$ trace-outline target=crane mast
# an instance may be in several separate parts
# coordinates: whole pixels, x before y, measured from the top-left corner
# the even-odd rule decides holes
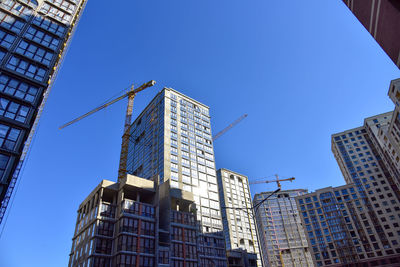
[[[128,103],[126,111],[124,128],[123,132],[121,148],[120,159],[118,173],[118,181],[126,177],[127,169],[126,171],[127,166],[127,162],[129,143],[130,134],[131,118],[132,116],[134,99],[137,93],[144,90],[149,87],[153,86],[156,82],[152,80],[148,82],[135,89],[133,85],[131,86],[130,91],[126,93],[98,107],[71,121],[61,126],[59,129],[62,129],[86,117],[119,101],[128,96]]]

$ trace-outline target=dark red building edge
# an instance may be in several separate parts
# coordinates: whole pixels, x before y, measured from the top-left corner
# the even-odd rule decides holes
[[[396,66],[400,68],[400,0],[342,0],[346,5],[362,24],[366,28],[396,65]]]

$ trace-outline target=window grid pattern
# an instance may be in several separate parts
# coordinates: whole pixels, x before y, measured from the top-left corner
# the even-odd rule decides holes
[[[55,7],[48,4],[49,3],[44,3],[41,8],[41,12],[43,12],[47,14],[49,16],[63,23],[68,24],[70,21],[72,17],[72,16],[61,10]]]
[[[60,37],[61,37],[65,34],[66,28],[63,26],[51,21],[48,19],[38,15],[39,16],[35,16],[33,23],[34,24],[45,30],[46,30]]]
[[[22,105],[19,104],[2,97],[0,97],[0,116],[1,116],[12,119],[18,121],[22,123],[25,123],[29,112],[29,107]]]
[[[19,1],[24,3],[35,9],[36,7],[37,9],[38,4],[39,4],[37,0],[19,0]]]
[[[8,49],[11,47],[16,38],[17,37],[11,34],[7,33],[4,31],[0,29],[0,46],[4,47]]]
[[[20,33],[22,29],[25,24],[22,20],[18,19],[13,16],[0,11],[0,26],[1,26],[12,31],[16,33]]]
[[[6,65],[6,67],[17,72],[35,80],[42,82],[44,82],[44,81],[46,74],[46,69],[38,66],[35,64],[22,59],[15,56],[12,56],[9,60]]]
[[[49,66],[54,55],[53,53],[49,52],[42,48],[38,47],[38,46],[31,43],[25,42],[27,41],[22,40],[19,44],[16,50],[16,52],[28,57],[43,64],[47,66]]]
[[[32,14],[32,9],[25,6],[13,0],[4,0],[0,3],[0,7],[5,9],[16,15],[25,19],[26,21]]]
[[[71,14],[73,13],[76,7],[74,4],[70,3],[70,1],[62,0],[48,0],[48,1],[64,10]]]
[[[27,101],[33,103],[39,91],[37,87],[29,85],[26,83],[17,80],[12,78],[5,75],[0,75],[0,91],[2,92],[16,97]]]
[[[57,38],[52,36],[32,26],[30,26],[27,31],[26,31],[24,36],[31,40],[35,41],[36,42],[53,50],[56,50],[60,42],[61,41]]]
[[[1,148],[9,150],[14,151],[16,144],[21,133],[21,130],[2,124],[0,124],[0,146]]]

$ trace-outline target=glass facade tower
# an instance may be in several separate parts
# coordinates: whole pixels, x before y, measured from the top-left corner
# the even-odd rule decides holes
[[[83,11],[87,0],[2,0],[0,4],[0,200],[1,204],[0,215],[0,222],[3,217],[14,186],[31,140],[50,89],[74,30]]]
[[[226,266],[226,258],[217,182],[210,122],[209,109],[208,107],[170,88],[164,88],[150,103],[132,124],[130,132],[131,136],[128,157],[127,169],[130,174],[148,179],[158,175],[160,185],[168,181],[172,190],[175,188],[192,194],[196,208],[197,222],[199,229],[198,244],[199,266]]]

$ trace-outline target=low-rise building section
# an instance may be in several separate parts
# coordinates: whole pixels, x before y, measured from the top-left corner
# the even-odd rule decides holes
[[[369,260],[377,255],[384,255],[385,251],[388,247],[387,242],[380,238],[383,234],[380,230],[373,226],[377,224],[375,216],[367,209],[363,195],[354,184],[349,184],[344,186],[323,188],[311,193],[297,197],[298,204],[300,208],[304,227],[306,231],[313,259],[317,266],[359,266],[351,264],[365,264],[369,267],[372,262],[377,262],[381,265],[371,265],[374,266],[384,266],[390,259],[384,258],[377,260]]]
[[[69,267],[82,266],[139,266],[143,267],[164,266],[180,266],[197,267],[200,260],[197,248],[203,240],[198,238],[199,228],[196,217],[196,206],[191,192],[187,192],[171,187],[168,181],[159,186],[157,182],[129,175],[126,180],[119,183],[103,180],[82,203],[79,208],[75,232],[69,262]],[[210,243],[216,240],[209,240]]]

